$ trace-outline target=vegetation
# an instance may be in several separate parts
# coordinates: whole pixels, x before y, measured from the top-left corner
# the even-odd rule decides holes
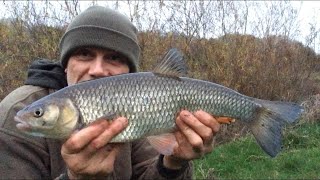
[[[139,38],[141,50],[140,70],[150,70],[163,54],[171,47],[176,47],[182,50],[189,67],[189,76],[196,78],[212,81],[229,87],[249,96],[272,100],[288,100],[300,102],[309,96],[320,92],[308,78],[319,68],[319,56],[308,46],[316,42],[318,32],[315,27],[316,22],[309,22],[314,28],[310,30],[310,35],[306,37],[307,41],[303,44],[294,39],[299,30],[298,26],[297,11],[289,2],[271,2],[195,1],[180,0],[182,1],[164,1],[154,2],[130,1],[126,2],[118,1],[113,2],[113,8],[121,10],[124,6],[129,8],[128,16],[139,28]],[[0,99],[24,82],[28,65],[36,58],[59,59],[58,44],[68,22],[76,15],[81,12],[80,1],[62,1],[58,2],[50,1],[3,1],[8,17],[0,21]],[[266,13],[249,14],[249,9],[262,12],[264,8]],[[93,0],[91,4],[98,3]]]
[[[319,162],[320,160],[320,145],[319,141],[320,135],[320,122],[313,124],[300,124],[286,130],[284,136],[284,143],[282,152],[274,158],[271,158],[263,152],[261,148],[257,144],[252,136],[247,136],[227,144],[218,147],[209,155],[199,160],[195,161],[195,179],[211,179],[215,178],[220,179],[316,179],[320,178],[320,174],[319,170],[320,166]]]
[[[301,103],[306,109],[303,119],[299,124],[285,131],[284,151],[277,157],[273,159],[266,156],[258,146],[252,136],[248,135],[248,129],[242,122],[237,122],[231,125],[222,127],[216,139],[217,147],[213,153],[196,162],[196,169],[195,174],[197,178],[257,179],[290,178],[310,179],[319,178],[319,160],[320,155],[318,139],[319,139],[320,99],[320,62],[320,56],[311,49],[316,43],[319,33],[316,22],[310,22],[310,30],[303,43],[296,40],[297,35],[300,31],[297,16],[300,9],[294,7],[287,1],[190,1],[185,0],[175,1],[158,1],[154,2],[140,1],[120,1],[104,2],[112,5],[97,1],[88,2],[70,1],[29,1],[4,1],[0,2],[5,6],[7,17],[0,20],[0,100],[14,89],[23,84],[27,74],[27,69],[31,62],[38,58],[46,58],[56,61],[60,58],[58,46],[60,38],[71,19],[85,9],[81,4],[99,4],[123,11],[122,8],[129,8],[127,14],[130,19],[139,29],[139,40],[141,49],[140,68],[143,71],[151,70],[164,53],[171,47],[177,47],[185,54],[185,58],[189,68],[189,77],[207,80],[221,84],[253,97],[272,100],[287,100]]]

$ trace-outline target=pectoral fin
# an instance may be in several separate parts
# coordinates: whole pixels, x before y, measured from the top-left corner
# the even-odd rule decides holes
[[[173,133],[165,133],[167,134],[163,134],[155,136],[151,136],[147,137],[148,140],[152,147],[154,148],[160,153],[164,155],[172,155],[175,147],[177,146],[177,141]]]

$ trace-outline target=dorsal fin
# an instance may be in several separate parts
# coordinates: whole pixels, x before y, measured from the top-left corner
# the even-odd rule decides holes
[[[156,67],[153,72],[157,74],[159,74],[167,76],[178,77],[183,76],[187,76],[187,67],[184,60],[182,53],[177,50],[179,49],[173,48],[167,52],[161,62]]]

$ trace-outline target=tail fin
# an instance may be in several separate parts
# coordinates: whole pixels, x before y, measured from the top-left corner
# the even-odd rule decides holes
[[[302,107],[296,104],[288,102],[273,101],[259,100],[255,100],[262,105],[262,106],[257,115],[256,119],[250,124],[251,130],[257,141],[264,151],[272,157],[274,157],[280,152],[282,144],[281,142],[282,138],[282,128],[285,124],[294,122],[299,119],[303,111]]]

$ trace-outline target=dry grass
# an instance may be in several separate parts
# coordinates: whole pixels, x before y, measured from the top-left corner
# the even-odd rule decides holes
[[[306,101],[302,102],[302,106],[303,106],[305,111],[302,118],[304,122],[313,123],[320,122],[320,94],[310,96]]]

